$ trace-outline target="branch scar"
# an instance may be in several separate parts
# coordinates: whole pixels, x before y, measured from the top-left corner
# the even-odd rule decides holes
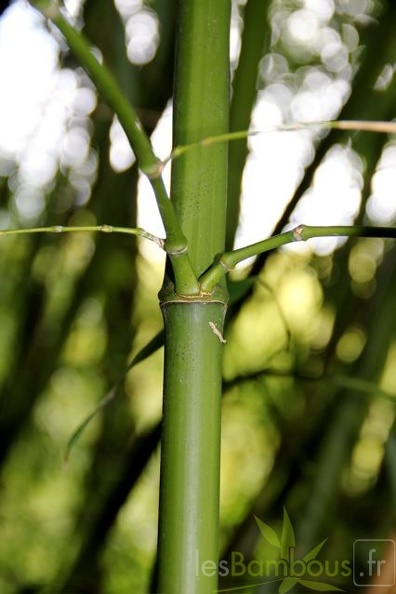
[[[217,327],[215,323],[211,321],[209,321],[209,325],[214,334],[219,340],[221,343],[225,344],[226,342],[226,341],[223,336],[219,329]]]

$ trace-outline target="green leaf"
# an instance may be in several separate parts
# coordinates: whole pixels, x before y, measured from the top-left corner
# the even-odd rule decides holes
[[[71,452],[77,443],[85,429],[101,409],[108,405],[114,398],[116,394],[116,387],[114,387],[99,403],[95,409],[89,415],[77,428],[73,433],[68,442],[66,446],[64,460],[66,464],[70,457]]]
[[[282,582],[279,588],[279,594],[285,594],[291,590],[296,584],[300,582],[300,578],[290,577],[286,577]]]
[[[259,529],[262,535],[267,542],[280,550],[281,548],[281,544],[278,537],[273,529],[268,525],[263,522],[256,516],[254,516]]]
[[[289,517],[285,508],[284,509],[283,524],[281,538],[281,555],[282,559],[289,560],[289,552],[290,548],[294,548],[296,545],[295,534]]]
[[[164,345],[164,330],[161,330],[134,356],[132,360],[129,364],[126,371],[128,372],[130,369],[150,356],[160,348]]]
[[[108,406],[116,397],[122,382],[127,374],[132,368],[158,350],[164,343],[164,330],[162,330],[156,335],[136,354],[128,365],[124,373],[117,382],[102,399],[92,412],[89,414],[73,433],[67,443],[65,451],[64,460],[67,463],[70,457],[72,450],[79,440],[84,431],[90,423],[102,409]]]
[[[300,580],[300,584],[303,586],[316,591],[337,591],[344,592],[344,590],[337,587],[333,585],[315,581],[311,580]]]
[[[318,545],[303,557],[303,560],[307,562],[311,560],[316,558],[318,553],[319,553],[323,546],[326,542],[328,540],[327,538],[324,540]]]

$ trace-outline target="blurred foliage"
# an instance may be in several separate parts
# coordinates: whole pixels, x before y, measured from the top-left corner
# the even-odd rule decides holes
[[[111,403],[94,418],[64,464],[68,438],[125,372],[128,361],[162,328],[157,300],[163,264],[131,237],[77,234],[4,237],[0,239],[0,464],[0,590],[3,594],[37,592],[92,594],[148,592],[155,559],[161,402],[161,349],[124,376]],[[396,369],[395,250],[391,241],[363,239],[318,243],[264,256],[233,273],[224,360],[223,442],[221,488],[221,558],[229,561],[237,550],[248,560],[272,555],[259,533],[254,514],[279,532],[285,506],[295,528],[298,545],[305,553],[328,537],[323,556],[329,560],[351,559],[355,539],[389,539],[396,524],[395,435]],[[368,0],[251,0],[233,3],[233,88],[231,128],[251,125],[256,129],[298,121],[310,123],[333,118],[389,120],[395,118],[396,11],[393,2]],[[23,149],[1,151],[0,218],[1,227],[103,223],[136,227],[139,176],[132,154],[122,151],[122,135],[106,106],[97,98],[90,82],[56,36],[55,83]],[[268,221],[253,213],[265,233],[295,222],[317,223],[321,212],[331,224],[359,222],[393,224],[396,213],[394,188],[395,144],[390,137],[365,133],[325,132],[314,125],[299,133],[264,134],[230,147],[229,244],[244,221],[250,189],[261,192],[257,202],[267,201]],[[121,80],[124,89],[139,110],[148,133],[152,133],[171,98],[176,0],[141,2],[86,0],[75,18]],[[262,177],[254,189],[242,177],[258,158]],[[296,154],[290,159],[285,152],[281,169],[272,170],[271,158],[293,146]],[[37,142],[47,124],[55,135],[56,121],[59,131],[42,149]],[[247,576],[221,580],[221,587],[243,587]],[[354,587],[337,575],[332,582],[353,592]],[[37,20],[37,27],[47,36],[44,22]],[[263,585],[250,591],[268,592]]]

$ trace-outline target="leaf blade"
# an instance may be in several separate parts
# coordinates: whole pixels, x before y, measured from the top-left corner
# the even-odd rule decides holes
[[[300,582],[300,578],[291,577],[288,577],[284,578],[279,588],[279,594],[285,594],[291,590],[296,584]]]
[[[285,508],[284,509],[283,524],[282,528],[281,541],[281,557],[286,560],[289,560],[289,552],[291,548],[295,548],[296,542],[294,530],[289,517]]]
[[[280,550],[281,548],[281,544],[278,537],[273,529],[268,525],[261,520],[256,516],[254,515],[255,520],[262,535],[267,542]]]
[[[328,539],[326,538],[318,545],[304,556],[303,559],[306,562],[316,558],[318,554]]]
[[[72,434],[66,445],[64,457],[64,462],[67,464],[70,458],[71,452],[78,442],[84,431],[101,410],[108,406],[116,397],[120,386],[127,373],[135,366],[147,358],[164,345],[164,330],[161,330],[134,356],[123,374],[116,383],[100,401],[94,409],[78,426]]]
[[[344,590],[335,586],[334,585],[321,582],[319,582],[312,580],[300,580],[301,585],[313,590],[318,591],[335,591],[344,592]]]

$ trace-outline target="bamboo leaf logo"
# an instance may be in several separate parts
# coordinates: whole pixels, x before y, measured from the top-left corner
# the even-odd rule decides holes
[[[296,547],[295,534],[290,519],[285,508],[284,509],[283,522],[281,538],[281,559],[289,560],[290,549]]]
[[[343,592],[345,591],[333,585],[315,581],[311,580],[302,580],[302,579],[298,581],[301,585],[316,591],[338,591]]]
[[[281,543],[278,537],[273,529],[268,525],[263,522],[256,516],[254,516],[259,529],[262,535],[267,542],[272,545],[281,550]]]
[[[327,538],[324,540],[311,551],[305,555],[303,559],[305,562],[309,562],[311,560],[315,559],[325,543],[327,542]]]
[[[286,594],[292,590],[297,584],[311,590],[319,592],[334,591],[344,592],[345,591],[331,584],[309,579],[302,579],[309,573],[310,563],[315,560],[315,569],[316,571],[316,564],[321,563],[316,558],[328,539],[325,539],[300,559],[295,559],[296,541],[295,533],[289,515],[284,507],[283,514],[283,518],[282,529],[280,538],[271,527],[256,516],[254,516],[258,527],[265,541],[274,547],[279,551],[280,561],[283,565],[286,561],[287,575],[284,573],[278,590],[279,594]]]
[[[291,590],[300,580],[299,578],[285,577],[287,578],[284,578],[279,588],[279,594],[285,594]]]

